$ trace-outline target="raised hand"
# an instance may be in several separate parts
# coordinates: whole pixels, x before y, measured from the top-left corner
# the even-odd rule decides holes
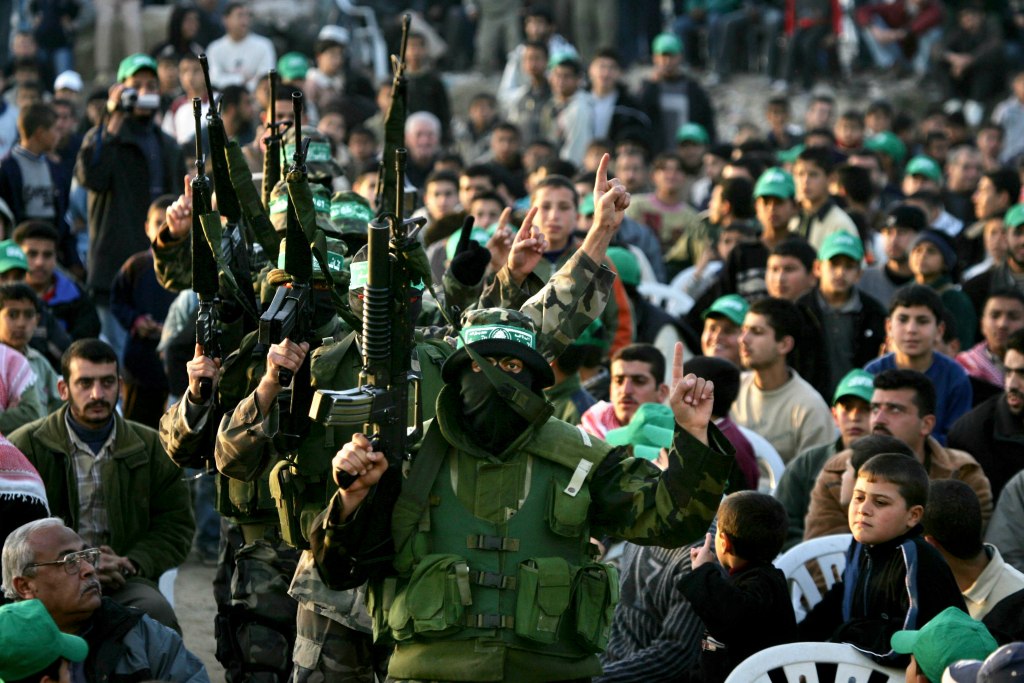
[[[593,229],[617,230],[623,219],[630,202],[630,195],[626,190],[624,185],[616,178],[608,179],[608,168],[610,164],[610,155],[606,153],[602,158],[597,169],[594,189],[595,211]]]
[[[496,272],[507,263],[514,235],[509,226],[512,211],[511,207],[506,207],[502,212],[498,220],[495,232],[486,245],[491,253],[491,269]]]
[[[215,359],[204,356],[202,346],[195,344],[195,357],[186,364],[189,386],[189,399],[196,404],[202,403],[201,394],[201,379],[210,378],[212,385],[211,396],[215,392],[219,375],[220,359]]]
[[[547,249],[548,243],[540,228],[534,225],[534,219],[539,209],[534,205],[527,213],[519,230],[514,237],[508,259],[508,268],[513,278],[517,284],[521,284],[537,265]]]
[[[691,564],[691,569],[696,569],[704,564],[713,563],[716,561],[712,534],[707,533],[705,537],[705,543],[699,548],[690,548]]]
[[[374,451],[370,441],[364,434],[356,433],[352,438],[335,456],[332,461],[333,477],[337,485],[342,474],[354,475],[356,479],[345,489],[339,489],[343,505],[342,519],[346,519],[364,499],[370,488],[378,482],[388,467],[387,459],[382,452]]]
[[[180,240],[190,233],[192,225],[192,192],[190,175],[185,175],[184,180],[184,194],[168,207],[165,220],[167,229],[173,241]]]
[[[684,375],[683,360],[683,347],[681,342],[677,342],[674,351],[671,393],[669,399],[669,404],[673,411],[677,425],[708,446],[707,426],[711,420],[714,397],[714,387],[713,382],[699,378],[692,374]]]

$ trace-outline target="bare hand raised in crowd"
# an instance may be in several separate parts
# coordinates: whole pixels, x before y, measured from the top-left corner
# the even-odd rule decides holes
[[[616,231],[624,218],[625,212],[629,205],[631,197],[622,182],[616,178],[608,179],[608,169],[611,163],[610,154],[603,155],[596,173],[594,192],[595,211],[592,229],[602,229]]]
[[[102,544],[99,548],[101,553],[96,569],[97,577],[104,588],[116,589],[121,587],[126,583],[127,578],[136,574],[136,570],[128,558],[117,555],[111,547]]]
[[[536,267],[547,248],[548,244],[539,226],[534,226],[534,220],[539,208],[535,206],[530,208],[513,240],[511,250],[508,257],[508,267],[513,279],[517,284],[521,284]]]
[[[356,480],[346,489],[340,489],[343,505],[343,519],[348,517],[363,500],[371,487],[377,483],[388,467],[387,459],[382,452],[372,450],[372,444],[366,436],[357,432],[352,438],[335,456],[332,461],[333,475],[336,484],[342,474],[356,475]]]
[[[201,378],[210,378],[212,383],[213,391],[211,395],[215,395],[221,361],[219,358],[214,359],[203,355],[202,345],[196,344],[194,358],[186,364],[186,368],[189,381],[189,400],[196,404],[202,403],[200,384]]]
[[[184,178],[184,194],[168,207],[166,214],[166,226],[173,240],[180,240],[190,233],[192,225],[192,200],[191,177],[187,175]]]
[[[492,256],[490,265],[492,270],[496,272],[507,263],[511,249],[514,235],[509,226],[512,211],[511,207],[506,207],[502,212],[498,220],[495,232],[486,245]]]
[[[704,444],[709,445],[707,430],[711,418],[714,399],[714,383],[691,374],[684,375],[682,343],[677,341],[674,352],[672,387],[669,399],[669,404],[673,411],[677,424]]]
[[[715,563],[716,559],[714,547],[714,539],[712,534],[707,533],[705,537],[705,543],[699,548],[690,548],[691,565],[691,569],[695,570],[700,566],[710,563]]]

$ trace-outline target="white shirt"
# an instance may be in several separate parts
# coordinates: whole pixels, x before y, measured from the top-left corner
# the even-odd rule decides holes
[[[207,48],[206,54],[209,60],[212,84],[219,89],[232,85],[244,85],[251,91],[255,88],[256,82],[270,70],[275,68],[277,59],[275,49],[270,39],[254,34],[250,34],[237,43],[227,35],[212,42]]]

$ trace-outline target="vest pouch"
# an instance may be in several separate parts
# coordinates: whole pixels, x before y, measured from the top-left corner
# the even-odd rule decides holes
[[[571,569],[565,558],[533,558],[520,563],[518,571],[515,622],[514,629],[517,636],[533,641],[548,644],[556,642],[561,622],[570,602],[572,577]]]
[[[416,636],[428,638],[447,636],[464,627],[465,608],[472,603],[469,581],[469,572],[466,560],[460,556],[449,554],[436,554],[427,556],[418,562],[404,590],[397,595],[388,613],[387,622],[396,641],[404,641]]]
[[[276,504],[281,528],[282,539],[288,544],[299,549],[308,549],[309,545],[302,532],[303,495],[305,487],[300,477],[296,476],[295,470],[288,461],[283,460],[274,465],[270,473],[269,482],[271,494]]]
[[[588,516],[591,500],[588,487],[583,485],[577,490],[575,495],[571,495],[565,491],[569,484],[555,479],[550,483],[547,519],[550,528],[556,535],[572,538],[584,538],[588,523]]]
[[[397,578],[392,576],[386,578],[379,582],[371,581],[367,584],[366,597],[366,609],[371,618],[374,643],[385,644],[391,644],[391,633],[386,627],[391,609],[394,602],[397,589]]]
[[[577,642],[588,651],[597,653],[603,651],[607,644],[615,608],[619,598],[619,584],[618,571],[612,565],[600,563],[590,563],[581,568],[576,575],[573,590]]]

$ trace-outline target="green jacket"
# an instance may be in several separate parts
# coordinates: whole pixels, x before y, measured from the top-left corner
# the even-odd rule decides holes
[[[180,564],[190,549],[195,528],[189,491],[181,476],[181,470],[164,454],[156,431],[115,414],[115,440],[112,458],[103,463],[102,476],[109,522],[110,545],[117,554],[127,557],[138,565],[140,576],[156,581],[163,572]],[[9,436],[10,441],[23,452],[39,473],[45,485],[51,514],[61,518],[73,529],[77,530],[79,515],[78,490],[65,414],[69,410],[66,406],[48,416],[25,425]]]

